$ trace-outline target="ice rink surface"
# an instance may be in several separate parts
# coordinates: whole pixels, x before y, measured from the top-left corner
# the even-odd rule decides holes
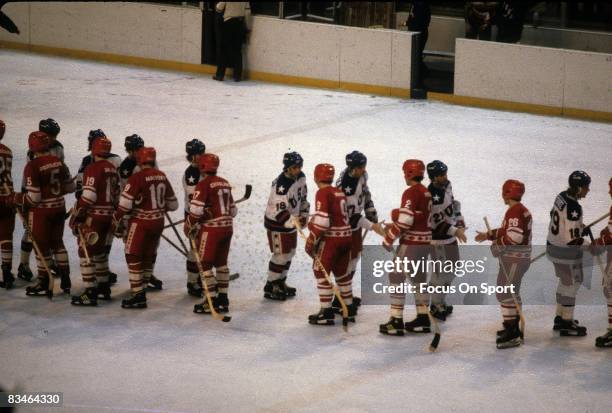
[[[312,173],[315,163],[328,162],[343,169],[345,154],[357,148],[368,156],[369,183],[380,218],[388,219],[391,209],[397,207],[404,188],[401,164],[407,158],[445,161],[472,240],[485,215],[497,226],[506,210],[500,197],[501,183],[510,177],[524,181],[527,189],[523,202],[533,212],[533,244],[545,242],[550,207],[573,169],[584,169],[593,177],[591,192],[583,202],[586,223],[608,211],[610,201],[607,186],[612,164],[612,125],[407,100],[251,82],[217,82],[202,76],[47,57],[0,50],[0,118],[8,124],[4,142],[14,153],[13,177],[20,183],[29,132],[36,129],[40,118],[52,117],[59,122],[68,165],[74,174],[87,148],[87,131],[101,127],[114,142],[114,151],[124,157],[123,138],[136,132],[157,149],[160,168],[168,174],[182,202],[181,177],[186,166],[184,142],[197,137],[222,158],[219,173],[235,185],[234,196],[240,198],[245,184],[253,184],[253,197],[239,206],[230,256],[230,269],[241,277],[230,285],[232,322],[225,324],[191,312],[197,300],[186,295],[184,261],[169,245],[161,243],[155,274],[164,281],[164,291],[148,293],[148,310],[122,310],[119,303],[129,289],[121,242],[114,242],[110,268],[119,274],[120,282],[113,288],[114,300],[94,308],[73,308],[65,294],[51,301],[25,296],[21,279],[13,291],[0,291],[0,386],[25,391],[62,391],[65,412],[181,412],[260,411],[264,412],[467,411],[524,412],[555,411],[612,412],[612,352],[596,350],[593,339],[606,329],[606,307],[577,307],[576,317],[590,329],[587,338],[561,339],[552,332],[553,306],[526,306],[526,341],[521,348],[495,350],[495,332],[501,324],[498,306],[460,306],[445,324],[439,352],[432,354],[425,350],[432,336],[383,337],[377,326],[388,319],[388,307],[362,305],[357,323],[345,334],[340,327],[308,326],[306,316],[318,308],[314,279],[300,240],[288,281],[299,289],[297,298],[283,303],[270,302],[262,298],[269,254],[262,220],[271,182],[280,172],[283,152],[295,150],[303,154],[311,201],[315,191]],[[68,230],[64,236],[71,260],[73,291],[81,290],[75,239]],[[18,249],[22,228],[15,232],[14,271],[19,260]],[[412,319],[415,308],[407,307],[405,319]],[[376,245],[381,240],[369,233],[368,242]]]

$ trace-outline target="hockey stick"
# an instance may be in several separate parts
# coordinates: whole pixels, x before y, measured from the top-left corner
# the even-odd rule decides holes
[[[332,287],[332,289],[336,297],[339,301],[342,309],[342,315],[343,319],[342,323],[344,331],[347,332],[348,330],[348,316],[349,318],[348,308],[343,298],[342,298],[339,290],[335,283],[333,283],[328,272],[326,270],[322,264],[319,257],[314,253],[314,258],[317,263],[321,268],[327,281]],[[292,217],[293,220],[298,232],[304,241],[308,241],[303,231],[299,221],[297,217]]]
[[[519,317],[520,324],[521,338],[524,339],[525,325],[525,318],[521,307],[515,294],[516,293],[510,292],[511,295],[518,313]],[[501,258],[499,258],[499,263],[503,273],[509,285],[512,282],[516,271],[517,263],[512,263],[509,276],[504,265]],[[490,232],[491,228],[487,217],[483,217],[488,232]]]
[[[162,233],[161,236],[161,237],[177,250],[180,253],[186,258],[188,257],[188,255],[182,248],[177,245]]]
[[[237,204],[245,201],[250,198],[252,188],[253,187],[249,184],[246,185],[245,193],[243,197],[235,201],[234,200],[234,204]],[[178,225],[184,223],[186,219],[181,219],[175,222],[174,221],[174,225]],[[164,229],[170,228],[173,224],[169,224],[164,226]]]
[[[176,228],[175,224],[171,219],[167,211],[166,210],[165,215],[168,220],[170,224],[184,251],[186,256],[188,253],[188,249],[185,244],[182,238]]]
[[[30,238],[36,254],[38,255],[39,259],[48,275],[48,283],[47,296],[51,301],[53,297],[54,283],[53,274],[52,274],[44,257],[42,254],[40,249],[33,236],[33,234],[25,218],[19,208],[15,208],[16,211],[23,223],[24,227]],[[10,194],[12,192],[5,181],[4,186],[5,190]]]
[[[609,217],[610,213],[609,212],[587,225],[584,229],[585,230],[590,228],[596,224]],[[541,258],[546,255],[546,250],[535,257],[531,259],[530,264],[533,263]]]
[[[83,249],[86,260],[88,265],[91,265],[91,262],[89,254],[86,247],[86,243],[85,239],[82,234],[81,228],[79,227],[77,227],[79,239],[80,240],[81,248]]]
[[[227,322],[231,321],[231,316],[223,316],[218,313],[214,307],[212,301],[202,266],[202,265],[195,241],[192,237],[191,240],[191,245],[196,258],[196,261],[200,275],[204,288],[205,295],[213,318],[220,321]]]

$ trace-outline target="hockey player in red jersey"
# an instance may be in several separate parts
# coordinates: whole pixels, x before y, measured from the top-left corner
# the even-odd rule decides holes
[[[205,153],[199,157],[199,168],[202,176],[196,187],[190,202],[189,213],[185,223],[185,231],[190,239],[195,239],[203,272],[200,276],[210,292],[213,305],[217,312],[224,313],[229,311],[228,287],[229,283],[229,270],[227,264],[227,260],[233,232],[233,218],[238,213],[231,192],[231,186],[228,181],[216,174],[220,163],[217,154]],[[211,312],[206,298],[202,303],[194,305],[194,313],[207,313]]]
[[[320,311],[309,316],[309,323],[316,325],[334,325],[334,312],[332,306],[333,290],[325,275],[326,272],[329,276],[333,273],[341,296],[349,310],[349,318],[353,320],[357,312],[357,307],[353,304],[352,281],[349,271],[349,265],[351,258],[352,241],[351,228],[349,222],[346,197],[341,189],[332,186],[335,170],[331,164],[317,164],[314,170],[314,179],[318,189],[315,198],[315,212],[308,226],[310,231],[305,248],[307,254],[314,258],[313,269],[317,283],[320,305]]]
[[[26,295],[38,295],[47,294],[50,274],[45,270],[52,265],[52,257],[55,256],[55,263],[62,276],[62,289],[69,294],[70,284],[67,265],[68,257],[63,244],[63,238],[65,214],[65,207],[64,194],[74,192],[74,185],[67,167],[58,157],[49,154],[49,139],[47,134],[38,130],[29,134],[28,145],[33,154],[34,159],[27,163],[24,170],[23,179],[25,186],[25,192],[15,193],[13,197],[13,204],[24,211],[33,239],[39,247],[42,257],[37,256],[38,266],[38,281],[36,285],[27,287]],[[46,264],[42,262],[41,258],[45,260]]]
[[[147,308],[147,302],[144,288],[147,284],[151,275],[164,225],[164,212],[178,209],[178,203],[173,189],[165,174],[154,167],[156,159],[156,150],[151,147],[142,147],[137,154],[137,161],[141,170],[130,177],[121,194],[118,210],[114,213],[112,226],[115,236],[125,238],[125,254],[129,272],[131,291],[131,297],[122,301],[122,308]]]
[[[516,305],[521,306],[520,289],[522,278],[529,268],[531,255],[531,238],[532,218],[530,212],[520,201],[525,192],[525,187],[523,183],[517,180],[509,179],[502,185],[502,197],[508,208],[505,214],[501,227],[485,232],[478,232],[475,241],[480,242],[487,240],[493,241],[491,248],[493,255],[499,258],[499,270],[497,280],[497,286],[514,286],[514,294],[508,293],[498,293],[497,298],[500,303],[503,322],[503,330],[498,331],[496,343],[498,349],[513,347],[521,345],[522,333],[519,328],[519,310]]]
[[[85,291],[80,295],[72,296],[72,305],[97,306],[98,294],[109,300],[111,294],[108,270],[108,256],[106,252],[108,238],[112,236],[111,230],[112,216],[118,201],[119,190],[117,170],[114,165],[107,160],[111,149],[111,141],[105,137],[100,137],[93,142],[92,149],[93,162],[85,168],[83,179],[83,191],[71,215],[70,226],[78,240],[81,272]],[[98,239],[91,245],[84,239],[90,232]]]
[[[0,247],[2,267],[2,280],[0,283],[0,287],[8,289],[12,288],[14,281],[14,277],[12,273],[13,233],[15,225],[15,213],[14,208],[8,207],[6,205],[11,196],[13,189],[13,184],[11,172],[12,166],[12,151],[6,146],[0,143]],[[0,120],[0,141],[3,139],[6,128],[4,121]]]
[[[197,139],[192,139],[186,143],[186,152],[189,165],[185,170],[183,178],[184,202],[184,208],[185,220],[189,214],[190,203],[196,187],[200,180],[201,176],[199,166],[199,159],[201,155],[205,153],[206,148],[204,143]],[[198,268],[195,256],[193,249],[189,245],[189,250],[186,262],[187,280],[187,291],[189,295],[199,298],[203,296],[202,286]]]
[[[38,130],[47,134],[49,138],[49,154],[55,156],[64,162],[64,148],[57,138],[61,130],[59,124],[52,118],[40,120]],[[24,231],[21,243],[21,254],[20,264],[18,268],[18,277],[27,281],[31,280],[33,276],[29,265],[31,252],[33,248],[31,240],[27,231]],[[27,156],[30,161],[33,157],[32,151],[28,150]],[[22,191],[26,190],[25,189],[22,184]],[[65,263],[66,267],[69,263]],[[63,282],[67,282],[66,278]]]
[[[415,261],[425,260],[428,255],[432,236],[431,225],[431,212],[432,208],[431,195],[427,188],[421,184],[426,166],[422,161],[414,159],[404,161],[403,168],[405,180],[408,187],[403,193],[400,208],[393,210],[391,215],[392,223],[386,226],[386,235],[382,243],[390,251],[396,238],[400,238],[400,244],[396,250],[394,258],[407,259]],[[415,300],[417,315],[415,319],[404,324],[403,319],[403,314],[405,302],[405,292],[397,292],[390,294],[391,308],[391,316],[388,322],[379,326],[379,330],[382,334],[403,336],[405,331],[419,333],[427,333],[431,331],[428,309],[429,296],[418,289],[415,294]],[[407,274],[403,272],[393,272],[389,274],[390,285],[399,286],[405,282],[407,275],[410,275],[410,282],[417,286],[426,282],[427,274],[421,270],[413,274]]]
[[[610,215],[607,227],[602,230],[599,237],[594,242],[595,245],[600,247],[605,246],[607,250],[607,264],[605,268],[605,272],[603,282],[603,292],[607,302],[608,326],[607,332],[601,336],[597,337],[595,343],[597,347],[612,348],[612,205],[610,208]],[[612,197],[612,178],[609,179],[609,193]]]

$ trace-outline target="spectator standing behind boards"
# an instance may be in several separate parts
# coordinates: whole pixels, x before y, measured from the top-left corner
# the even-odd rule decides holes
[[[250,16],[250,10],[248,2],[219,2],[216,7],[216,11],[223,14],[223,21],[221,33],[221,50],[218,54],[217,68],[216,73],[213,79],[220,81],[224,80],[226,66],[230,65],[233,69],[233,77],[236,82],[242,80],[242,44],[246,41],[247,29],[246,19],[247,11]]]
[[[498,33],[495,41],[509,43],[516,43],[520,41],[522,33],[525,16],[529,7],[528,3],[516,1],[505,1],[500,4],[497,14],[497,19]]]
[[[495,12],[498,6],[498,2],[466,2],[465,9],[466,32],[465,37],[469,39],[491,40],[491,27]]]
[[[428,29],[431,19],[431,11],[429,2],[427,0],[423,1],[415,1],[411,3],[408,17],[406,24],[409,32],[420,32],[419,43],[419,54],[421,61],[421,73],[424,74],[427,72],[427,68],[423,62],[423,53],[428,37]]]

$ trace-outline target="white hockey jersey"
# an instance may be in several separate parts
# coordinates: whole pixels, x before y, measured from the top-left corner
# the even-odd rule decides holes
[[[376,212],[367,183],[368,177],[367,172],[358,178],[350,176],[347,167],[340,174],[335,185],[342,190],[346,197],[347,201],[347,210],[352,230],[360,228],[370,230],[377,219]],[[365,211],[365,216],[361,215]]]
[[[184,206],[185,214],[189,214],[190,202],[193,197],[193,194],[195,190],[196,186],[200,180],[200,172],[198,166],[190,165],[185,171],[182,182],[184,191]]]
[[[272,182],[270,195],[268,201],[264,219],[264,225],[268,230],[280,232],[290,232],[295,231],[291,217],[309,216],[310,205],[307,200],[307,188],[305,175],[302,173],[295,179],[289,177],[283,172]]]
[[[455,243],[456,239],[455,234],[458,228],[457,221],[460,216],[460,211],[454,210],[460,206],[459,202],[454,200],[453,192],[451,183],[448,180],[444,187],[439,187],[430,182],[428,189],[431,194],[432,198],[432,244],[439,245]]]
[[[565,191],[559,194],[556,198],[553,206],[550,212],[550,221],[547,242],[553,246],[562,247],[570,245],[580,245],[582,242],[582,232],[584,228],[583,221],[583,213],[580,205],[575,198],[571,196]]]

